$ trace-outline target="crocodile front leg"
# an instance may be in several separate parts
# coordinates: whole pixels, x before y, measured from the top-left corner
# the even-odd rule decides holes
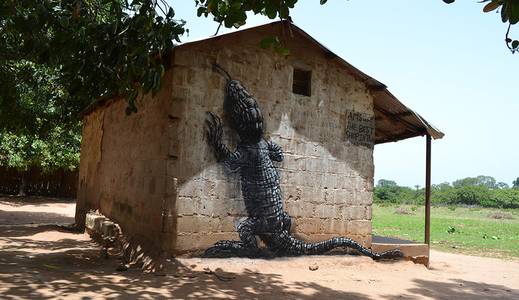
[[[271,140],[270,139],[267,143],[267,145],[269,152],[269,156],[272,161],[281,162],[283,161],[284,157],[282,148],[277,144]]]
[[[207,136],[209,144],[212,147],[216,157],[217,161],[222,163],[231,170],[235,170],[239,168],[239,164],[241,157],[240,151],[231,152],[228,148],[223,142],[222,138],[223,132],[223,128],[221,120],[217,115],[211,112],[208,112],[209,117],[206,121],[207,125]]]

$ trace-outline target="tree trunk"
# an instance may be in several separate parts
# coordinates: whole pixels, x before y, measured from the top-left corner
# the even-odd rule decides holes
[[[26,187],[26,175],[24,171],[22,174],[21,172],[20,184],[19,189],[18,196],[22,196],[20,197],[26,196],[26,191],[25,193]]]

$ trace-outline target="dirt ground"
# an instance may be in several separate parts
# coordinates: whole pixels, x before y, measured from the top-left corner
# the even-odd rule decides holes
[[[171,269],[162,274],[146,274],[133,269],[123,272],[115,271],[120,262],[115,258],[103,258],[99,247],[91,241],[87,235],[65,232],[53,224],[69,224],[73,222],[74,203],[42,198],[29,198],[22,201],[5,197],[0,199],[0,299],[101,299],[106,298],[131,299],[353,299],[519,299],[519,262],[469,256],[432,251],[431,268],[403,261],[376,263],[365,257],[351,256],[318,256],[299,258],[284,258],[271,260],[182,258],[171,261]],[[310,266],[319,268],[311,271]]]

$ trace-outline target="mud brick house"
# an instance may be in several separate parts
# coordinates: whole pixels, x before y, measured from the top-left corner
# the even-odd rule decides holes
[[[138,112],[129,116],[124,113],[127,105],[124,99],[112,99],[101,102],[86,113],[84,119],[76,219],[82,225],[89,210],[97,210],[120,225],[124,233],[155,249],[172,255],[205,249],[220,239],[239,239],[234,225],[245,215],[238,177],[217,164],[206,140],[205,129],[206,111],[212,111],[222,116],[226,78],[212,69],[215,62],[226,69],[234,79],[239,79],[258,101],[265,119],[267,135],[284,148],[285,159],[279,166],[286,209],[292,218],[294,234],[302,239],[316,241],[338,235],[348,236],[369,247],[372,242],[371,220],[374,179],[373,151],[375,145],[418,136],[426,136],[429,143],[431,138],[442,138],[442,134],[391,94],[383,84],[365,74],[326,48],[298,27],[287,22],[277,22],[181,45],[174,48],[171,58],[171,68],[166,72],[162,89],[153,97],[149,94],[138,105]],[[273,50],[260,48],[260,43],[266,36],[280,36],[291,54],[285,57]],[[224,137],[229,145],[236,145],[236,138],[227,127]]]

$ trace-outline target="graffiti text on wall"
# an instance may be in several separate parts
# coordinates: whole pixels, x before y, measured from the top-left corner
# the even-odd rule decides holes
[[[373,146],[375,125],[374,127],[374,118],[365,114],[361,113],[353,112],[349,112],[347,120],[346,135],[346,139],[353,144],[367,147],[372,148]]]

